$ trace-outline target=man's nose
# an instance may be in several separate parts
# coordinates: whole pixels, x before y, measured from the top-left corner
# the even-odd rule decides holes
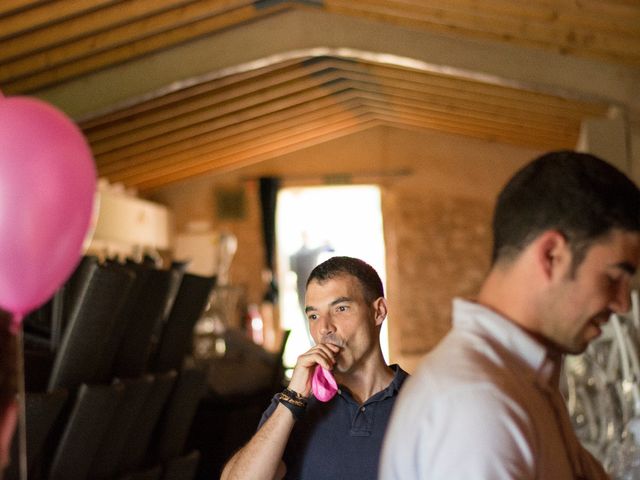
[[[623,314],[629,312],[631,307],[630,288],[630,281],[625,279],[620,282],[610,306],[611,310],[616,313]]]
[[[326,314],[320,316],[318,323],[318,330],[321,335],[325,335],[334,332],[334,328],[332,320],[330,315]]]

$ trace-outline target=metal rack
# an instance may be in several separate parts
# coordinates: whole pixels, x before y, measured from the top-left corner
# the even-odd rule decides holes
[[[592,343],[582,355],[566,357],[564,366],[563,385],[569,410],[577,435],[583,443],[603,464],[614,480],[640,480],[640,293],[635,289],[632,293],[632,309],[628,315],[612,314],[610,320],[603,328],[602,335]]]

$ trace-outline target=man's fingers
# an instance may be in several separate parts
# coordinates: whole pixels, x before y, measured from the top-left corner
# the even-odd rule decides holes
[[[319,364],[325,368],[332,369],[335,362],[335,352],[325,346],[317,346],[299,357],[300,365],[310,368],[317,364]]]
[[[340,353],[341,347],[328,343],[321,343],[316,345],[306,352],[299,356],[293,373],[290,385],[292,389],[305,395],[309,393],[310,389],[311,377],[317,364],[328,370],[332,370],[336,362],[336,355]]]

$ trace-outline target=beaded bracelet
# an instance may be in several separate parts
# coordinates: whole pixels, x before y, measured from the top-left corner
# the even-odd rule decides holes
[[[302,394],[298,393],[288,387],[284,389],[282,393],[283,393],[289,397],[303,403],[306,408],[307,402],[307,398],[305,398]]]
[[[288,388],[278,395],[278,401],[288,409],[291,411],[293,416],[295,420],[300,420],[304,415],[306,408],[307,404],[307,400],[299,394]]]

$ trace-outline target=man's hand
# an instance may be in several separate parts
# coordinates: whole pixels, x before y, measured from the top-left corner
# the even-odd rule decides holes
[[[256,433],[249,442],[232,457],[225,467],[222,476],[222,480],[249,479],[270,480],[280,478],[286,473],[286,467],[282,460],[284,450],[295,421],[290,410],[279,404],[271,416]],[[335,360],[342,347],[329,343],[323,343],[317,345],[298,357],[289,388],[307,398],[311,392],[311,379],[316,366],[320,365],[330,371],[335,364]]]
[[[311,381],[316,365],[319,365],[328,370],[332,370],[335,364],[337,355],[341,349],[336,345],[329,343],[321,343],[311,348],[311,349],[299,356],[293,371],[291,382],[289,384],[289,388],[305,397],[309,396],[311,392]]]

